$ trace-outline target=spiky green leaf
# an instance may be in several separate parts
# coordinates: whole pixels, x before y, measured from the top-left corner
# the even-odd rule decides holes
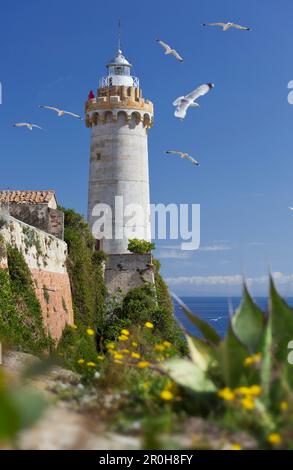
[[[181,307],[185,315],[189,320],[200,332],[206,340],[214,344],[219,344],[221,340],[220,336],[218,334],[214,328],[195,314],[189,310],[189,309],[182,301],[177,295],[172,293],[172,295]]]
[[[169,375],[171,379],[181,386],[188,388],[193,391],[199,393],[206,393],[215,392],[216,388],[214,384],[208,377],[206,373],[188,359],[170,359],[160,365],[160,369]]]
[[[219,362],[222,375],[225,385],[229,387],[234,387],[238,386],[240,382],[241,376],[246,374],[248,372],[244,366],[244,361],[247,356],[247,351],[243,345],[236,336],[230,325],[226,336],[223,340],[219,346]]]
[[[257,305],[253,301],[245,284],[244,286],[242,302],[232,318],[232,327],[236,335],[245,346],[253,353],[259,352],[261,345],[264,332],[265,322],[264,315]]]
[[[276,289],[272,277],[270,277],[270,290],[269,313],[271,317],[272,325],[272,332],[273,346],[275,355],[278,360],[287,360],[288,352],[288,346],[289,342],[293,340],[293,311],[282,298],[281,298]]]

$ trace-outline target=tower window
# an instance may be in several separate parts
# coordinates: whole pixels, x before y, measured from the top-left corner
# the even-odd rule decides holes
[[[96,158],[97,160],[101,160],[101,153],[99,152],[96,153]]]

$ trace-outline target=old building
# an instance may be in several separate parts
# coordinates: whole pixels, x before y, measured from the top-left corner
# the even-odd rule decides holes
[[[72,299],[69,275],[67,271],[67,244],[63,241],[64,225],[64,219],[63,212],[57,209],[57,203],[54,191],[0,191],[0,240],[4,242],[4,249],[0,253],[0,269],[9,269],[7,254],[5,248],[7,244],[17,248],[23,255],[30,270],[36,294],[41,306],[44,325],[47,332],[52,338],[58,341],[61,337],[66,324],[72,325],[74,321]]]
[[[13,217],[27,224],[44,231],[61,239],[64,239],[64,213],[58,209],[55,191],[51,190],[37,190],[33,191],[29,190],[21,190],[3,191],[0,191],[0,207],[5,208],[8,213]]]

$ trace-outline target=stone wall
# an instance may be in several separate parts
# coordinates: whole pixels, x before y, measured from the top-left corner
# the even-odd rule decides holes
[[[58,238],[63,239],[64,235],[64,213],[56,209],[48,207],[48,204],[29,204],[21,203],[23,204],[10,203],[9,210],[10,215],[15,218],[27,224],[37,228],[57,237]]]
[[[71,292],[69,277],[66,269],[67,249],[67,244],[63,241],[34,227],[28,225],[6,214],[1,213],[0,216],[0,234],[5,242],[15,247],[22,253],[31,272],[35,287],[36,294],[39,300],[41,305],[45,329],[56,340],[60,339],[65,326],[74,322]],[[7,259],[0,255],[0,268],[4,269],[7,268]]]
[[[108,255],[105,270],[105,282],[107,289],[110,294],[114,293],[120,290],[125,293],[132,289],[140,286],[147,282],[154,284],[154,268],[152,262],[152,254],[115,254],[113,255]]]

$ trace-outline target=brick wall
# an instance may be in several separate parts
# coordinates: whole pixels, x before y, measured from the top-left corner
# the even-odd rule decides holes
[[[59,340],[66,324],[74,324],[73,309],[69,277],[66,268],[67,250],[67,246],[65,242],[57,238],[34,227],[28,225],[14,218],[7,214],[0,214],[0,236],[5,242],[15,247],[22,252],[29,268],[34,282],[36,294],[41,306],[45,330],[50,334],[52,338]],[[0,260],[0,268],[4,269],[7,268],[7,259],[2,256]]]

